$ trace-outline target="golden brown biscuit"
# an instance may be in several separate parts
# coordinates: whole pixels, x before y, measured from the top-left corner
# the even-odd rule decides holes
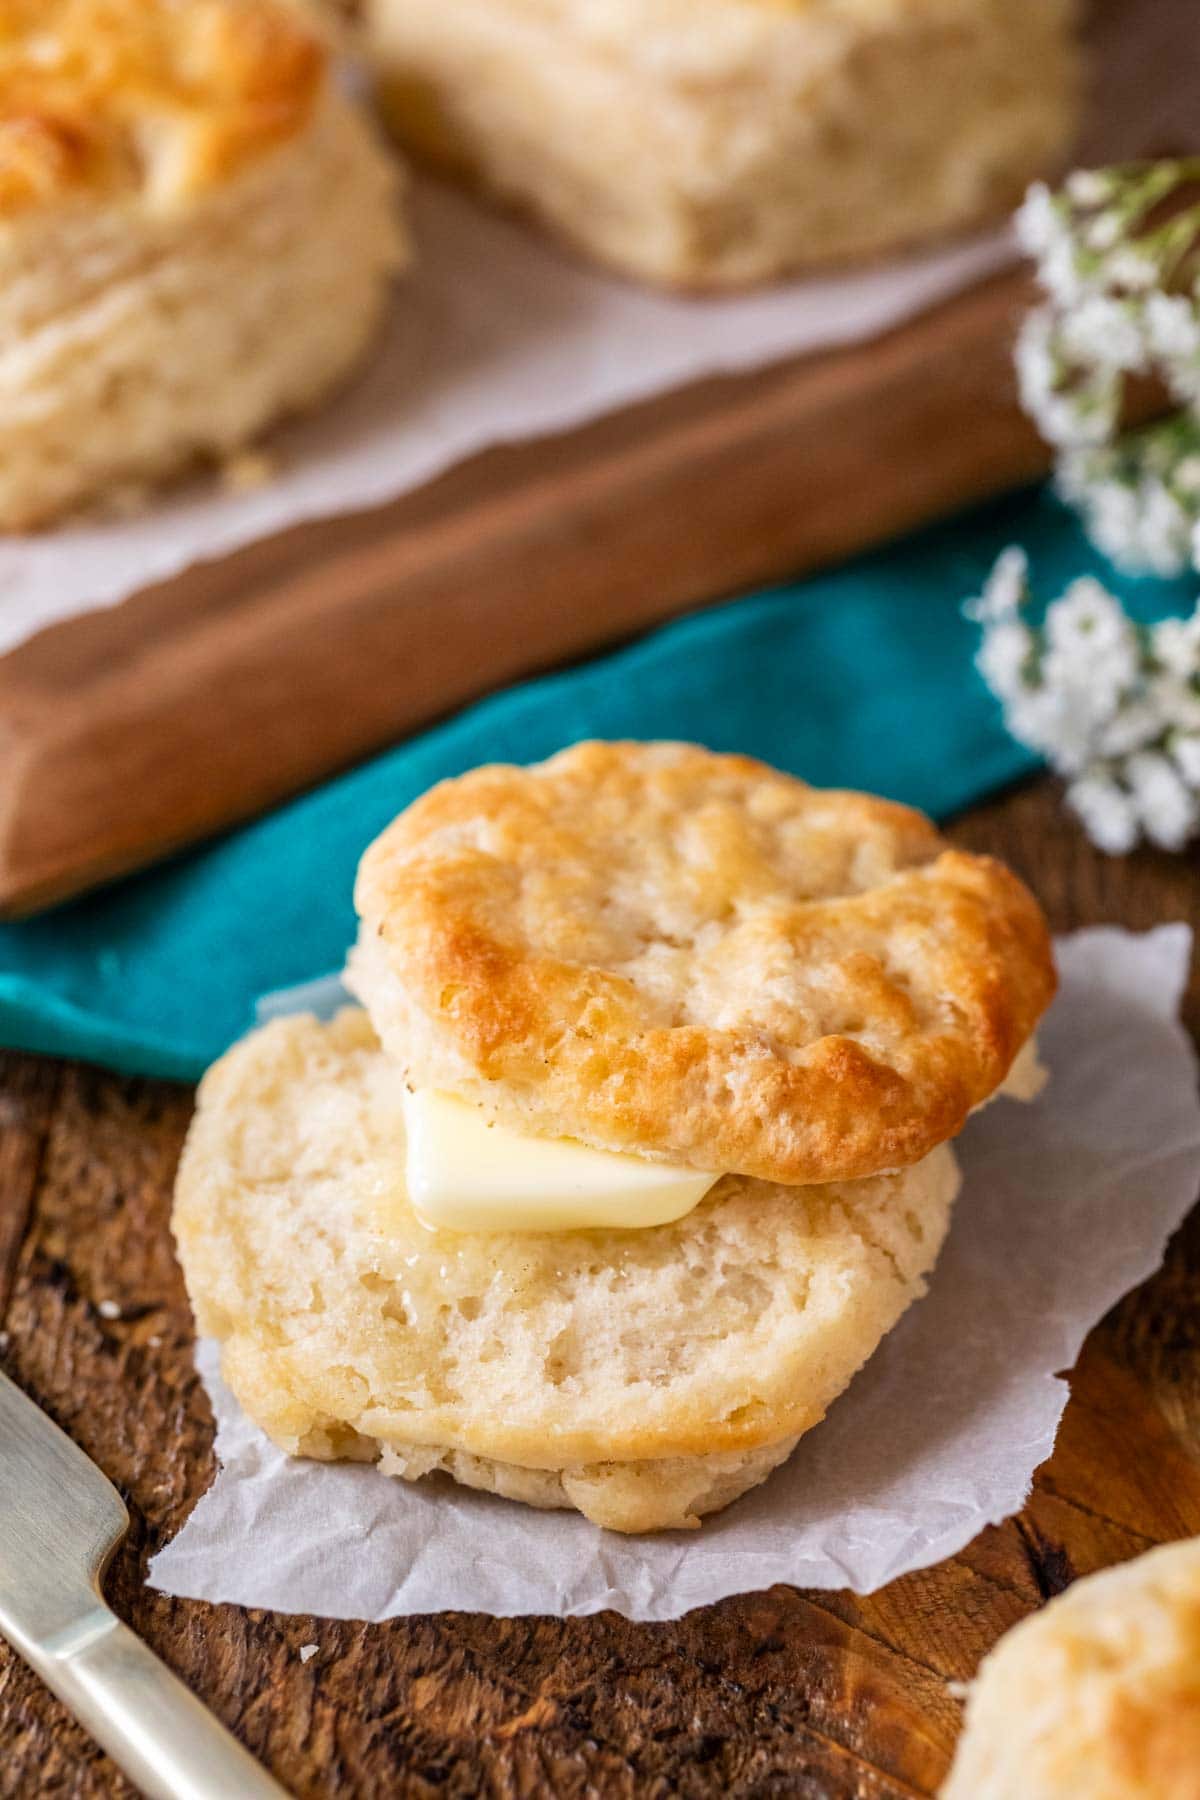
[[[321,398],[353,368],[380,321],[392,273],[405,255],[392,162],[331,76],[326,49],[296,12],[275,0],[0,0],[0,530],[34,528],[85,502],[170,477],[199,458],[228,459],[270,423]]]
[[[279,1020],[240,1043],[206,1076],[179,1170],[173,1226],[199,1329],[221,1341],[223,1374],[248,1414],[291,1454],[381,1461],[383,1470],[415,1479],[436,1469],[537,1505],[575,1507],[600,1524],[625,1532],[688,1526],[763,1479],[817,1420],[923,1288],[947,1228],[959,1174],[945,1145],[916,1168],[858,1183],[788,1190],[737,1177],[725,1179],[683,1220],[645,1230],[454,1234],[422,1226],[404,1198],[403,1076],[383,1053],[364,1013],[348,1010],[327,1026],[305,1016]]]
[[[1076,124],[1080,75],[1075,0],[704,0],[458,0],[446,7],[415,0],[361,0],[366,35],[389,120],[413,153],[536,215],[591,255],[638,277],[686,286],[728,286],[892,249],[955,230],[1011,207],[1030,179],[1065,154]]]
[[[941,1800],[1200,1800],[1200,1539],[1157,1548],[1125,1565],[1084,1579],[1007,1634],[983,1664],[968,1701],[966,1727]]]
[[[1054,993],[1055,977],[1045,920],[1026,888],[998,862],[953,851],[921,814],[865,795],[815,789],[752,760],[679,744],[587,743],[532,768],[488,766],[434,788],[399,817],[363,856],[355,895],[362,925],[349,976],[390,1053],[414,1085],[451,1090],[522,1129],[788,1185],[854,1179],[921,1160],[997,1089]]]

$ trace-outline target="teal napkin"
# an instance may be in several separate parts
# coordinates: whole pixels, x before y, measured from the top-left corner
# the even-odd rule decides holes
[[[397,812],[432,783],[486,760],[538,760],[579,737],[678,737],[755,754],[815,783],[868,788],[944,817],[1029,771],[1034,759],[1006,736],[998,710],[972,667],[977,633],[958,613],[1002,547],[1017,540],[1029,548],[1037,581],[1050,595],[1085,569],[1111,577],[1062,508],[1044,492],[995,505],[828,574],[689,616],[614,654],[500,693],[209,847],[30,922],[0,927],[0,1044],[76,1057],[124,1070],[191,1079],[252,1023],[257,996],[337,970],[353,936],[352,881],[362,848]],[[1136,603],[1149,613],[1183,609],[1187,584],[1141,583]]]

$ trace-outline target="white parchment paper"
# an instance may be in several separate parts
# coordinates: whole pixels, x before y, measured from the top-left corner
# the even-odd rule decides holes
[[[181,490],[129,519],[78,524],[33,537],[0,539],[0,654],[54,620],[119,601],[142,587],[300,522],[373,506],[403,494],[488,446],[553,433],[688,382],[878,335],[1009,262],[1015,252],[1006,232],[862,272],[795,282],[732,298],[682,298],[641,290],[576,262],[532,231],[434,184],[419,184],[413,202],[419,265],[397,294],[384,342],[363,377],[330,408],[275,437],[276,474],[264,487],[240,493],[209,479]],[[1090,162],[1197,142],[1200,84],[1193,9],[1187,0],[1095,0],[1095,66],[1090,123],[1079,156]]]
[[[1176,1016],[1192,949],[1189,929],[1173,924],[1139,937],[1109,927],[1081,933],[1058,944],[1062,991],[1040,1035],[1052,1082],[1033,1106],[1002,1100],[972,1118],[960,1141],[965,1183],[928,1295],[912,1309],[783,1469],[699,1531],[638,1540],[605,1533],[573,1513],[541,1513],[434,1478],[413,1487],[366,1466],[305,1463],[286,1459],[242,1415],[217,1375],[215,1347],[202,1344],[197,1356],[217,1417],[220,1473],[180,1533],[150,1566],[153,1585],[178,1595],[326,1616],[374,1619],[446,1609],[563,1616],[612,1608],[638,1619],[666,1619],[729,1594],[783,1583],[871,1591],[902,1573],[942,1560],[1023,1504],[1035,1469],[1049,1456],[1068,1393],[1064,1380],[1090,1327],[1120,1295],[1156,1269],[1168,1236],[1195,1201],[1200,1183],[1200,1114],[1193,1049]]]

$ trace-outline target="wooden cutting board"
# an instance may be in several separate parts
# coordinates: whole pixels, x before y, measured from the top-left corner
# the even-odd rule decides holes
[[[1018,271],[992,280],[873,343],[675,392],[555,438],[487,452],[402,500],[367,513],[293,529],[102,612],[64,623],[0,658],[0,916],[17,916],[81,891],[245,819],[495,686],[622,640],[686,609],[828,563],[1041,472],[1046,452],[1016,405],[1010,359],[1015,325],[1029,298],[1027,278]]]

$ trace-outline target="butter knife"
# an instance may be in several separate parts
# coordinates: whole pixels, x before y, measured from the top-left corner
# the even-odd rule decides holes
[[[0,1632],[65,1704],[145,1795],[157,1800],[278,1800],[283,1791],[188,1689],[106,1605],[99,1588],[107,1563],[130,1525],[125,1505],[102,1471],[10,1380],[0,1373]]]

